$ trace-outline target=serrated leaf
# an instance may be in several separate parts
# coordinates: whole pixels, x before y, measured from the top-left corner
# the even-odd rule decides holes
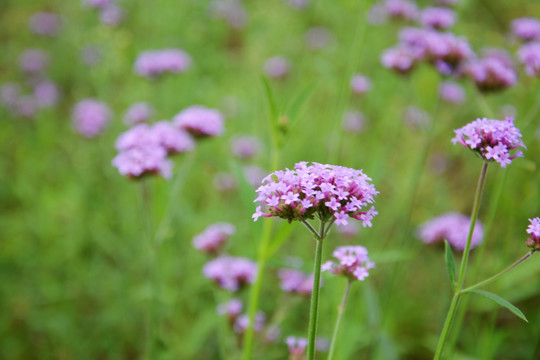
[[[452,288],[455,288],[456,276],[456,269],[455,262],[452,250],[448,242],[448,241],[445,240],[445,259],[446,267],[450,282],[451,282],[452,286]]]
[[[525,321],[525,322],[529,322],[525,316],[521,311],[521,310],[503,298],[495,294],[486,291],[480,290],[470,290],[466,292],[469,293],[475,293],[483,296],[487,298],[492,300],[501,306],[506,308],[509,310],[518,317]]]

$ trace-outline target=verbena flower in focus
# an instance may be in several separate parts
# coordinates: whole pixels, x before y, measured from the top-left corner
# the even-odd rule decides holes
[[[146,51],[140,54],[136,60],[134,66],[135,72],[139,75],[150,78],[155,78],[167,73],[182,73],[188,70],[192,63],[191,57],[187,53],[180,49],[166,49],[162,50]]]
[[[526,242],[526,245],[532,249],[532,251],[536,251],[540,249],[540,217],[535,217],[537,218],[529,219],[530,223],[530,224],[526,230],[529,235],[529,237]]]
[[[372,180],[360,170],[339,166],[316,163],[310,165],[306,162],[301,162],[296,164],[293,170],[286,169],[273,172],[263,179],[263,184],[255,191],[259,194],[254,202],[263,202],[265,210],[258,206],[253,216],[255,222],[260,216],[267,217],[276,216],[290,221],[312,219],[316,215],[322,220],[333,219],[337,225],[346,225],[350,217],[361,221],[364,227],[371,226],[371,221],[377,213],[373,206],[367,207],[374,202],[374,198],[378,193],[373,185],[368,182]]]
[[[96,137],[98,135],[106,128],[112,115],[108,106],[103,102],[90,98],[82,100],[75,105],[72,114],[72,121],[74,129],[80,134],[85,137],[90,138]]]
[[[237,291],[246,285],[251,284],[254,282],[257,271],[257,264],[247,258],[237,257],[233,257],[224,255],[210,261],[203,266],[203,274],[224,289],[233,292]]]
[[[193,246],[197,249],[208,254],[215,254],[219,252],[223,247],[231,235],[235,234],[235,228],[233,224],[227,223],[216,223],[209,226],[201,233],[197,235],[193,238]]]
[[[515,127],[513,118],[508,118],[504,121],[500,120],[491,120],[486,118],[482,118],[474,121],[461,128],[454,131],[456,135],[452,140],[454,145],[458,143],[472,150],[478,154],[486,161],[497,161],[503,169],[508,164],[517,157],[523,157],[522,151],[516,149],[520,147],[526,148],[522,141],[522,136],[519,129]]]
[[[355,279],[361,281],[369,276],[369,270],[375,267],[375,263],[371,262],[368,256],[368,252],[366,248],[362,246],[343,246],[335,248],[333,255],[338,261],[336,262],[328,261],[322,265],[321,270],[324,271],[328,271],[337,275],[345,276],[350,279]]]
[[[173,118],[173,121],[175,126],[188,132],[196,138],[200,138],[216,136],[220,136],[224,131],[224,116],[217,110],[204,107],[204,106],[195,105],[187,108],[182,111]]]
[[[417,233],[417,237],[426,244],[430,244],[447,240],[452,247],[458,250],[464,250],[466,245],[467,238],[470,225],[470,218],[462,214],[455,212],[449,212],[432,219],[420,226]],[[478,220],[475,225],[471,242],[471,249],[482,243],[483,239],[483,226]]]

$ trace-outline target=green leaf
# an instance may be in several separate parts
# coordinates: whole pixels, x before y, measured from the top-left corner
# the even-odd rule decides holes
[[[456,278],[456,269],[455,262],[452,250],[448,242],[448,241],[445,240],[445,259],[446,267],[450,282],[451,282],[452,286],[452,288],[455,288]]]
[[[475,293],[483,296],[487,298],[492,300],[501,306],[506,308],[509,310],[518,317],[525,321],[525,322],[529,322],[525,316],[521,311],[521,310],[506,300],[495,294],[486,291],[480,290],[470,290],[466,292],[469,293]]]
[[[291,123],[291,127],[295,126],[299,119],[304,105],[310,97],[316,88],[317,82],[309,85],[301,92],[299,94],[292,102],[287,113],[289,114]]]
[[[267,102],[269,107],[269,118],[272,130],[273,131],[277,131],[278,109],[277,104],[274,97],[270,84],[264,76],[261,78],[265,93]]]

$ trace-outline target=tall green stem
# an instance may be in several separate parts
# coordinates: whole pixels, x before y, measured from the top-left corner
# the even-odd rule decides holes
[[[352,282],[350,278],[348,280],[345,291],[341,304],[338,308],[338,314],[335,325],[330,345],[328,360],[332,360],[334,355],[336,345],[337,337],[339,330],[341,322],[345,309],[347,300]]]
[[[308,360],[314,360],[317,325],[318,309],[320,289],[320,278],[323,247],[325,231],[325,221],[321,218],[319,237],[315,236],[316,244],[313,287],[312,291],[311,300],[309,321],[308,342],[308,352],[307,350]]]
[[[471,242],[479,210],[487,172],[488,162],[484,161],[478,182],[474,199],[473,208],[470,221],[470,225],[466,244],[461,262],[457,284],[443,328],[439,339],[434,358],[434,360],[438,360],[442,358],[444,348],[458,305],[460,296],[462,295],[462,290],[464,285],[467,266],[471,245]]]

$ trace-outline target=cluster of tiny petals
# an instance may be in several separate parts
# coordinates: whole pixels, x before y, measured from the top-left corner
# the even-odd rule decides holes
[[[74,129],[80,134],[85,137],[90,138],[96,137],[98,135],[106,128],[112,115],[108,106],[104,103],[95,99],[89,98],[82,100],[75,105],[72,112],[72,121]]]
[[[511,24],[512,32],[515,36],[521,40],[526,41],[534,41],[540,39],[540,20],[535,18],[526,17],[513,20]]]
[[[193,105],[185,109],[175,116],[173,119],[175,126],[188,132],[195,137],[199,138],[216,136],[220,136],[224,131],[224,117],[218,110],[212,109],[197,105]]]
[[[455,136],[452,140],[454,145],[458,143],[478,153],[485,161],[497,161],[503,169],[517,157],[523,157],[523,152],[514,149],[521,147],[526,148],[522,140],[522,136],[519,129],[514,124],[514,119],[509,117],[504,120],[491,120],[486,118],[478,119],[470,123],[459,129],[454,130]],[[515,150],[512,154],[512,150]]]
[[[371,80],[367,77],[361,74],[355,74],[351,79],[350,84],[352,89],[355,94],[359,94],[360,95],[365,93],[369,91],[372,87]]]
[[[144,102],[139,102],[131,105],[126,111],[123,118],[125,124],[130,126],[146,122],[151,118],[154,112],[153,108],[148,103]]]
[[[289,355],[294,359],[300,359],[302,355],[303,355],[308,344],[308,342],[306,338],[296,337],[292,336],[288,336],[285,341],[288,347]]]
[[[214,254],[220,251],[223,247],[226,242],[235,231],[234,225],[227,223],[215,223],[206,228],[203,232],[197,235],[193,239],[193,245],[195,248],[208,254]]]
[[[322,265],[321,270],[324,271],[329,271],[337,275],[345,276],[350,279],[354,279],[362,281],[369,276],[369,270],[375,267],[375,263],[371,262],[368,256],[368,252],[366,248],[362,246],[341,246],[343,247],[338,247],[334,250],[333,255],[339,262],[328,261]]]
[[[444,81],[439,86],[439,95],[441,99],[449,103],[460,104],[464,102],[466,95],[464,89],[457,83],[450,81]]]
[[[317,213],[322,219],[332,215],[337,225],[346,225],[351,217],[361,221],[364,227],[372,225],[371,221],[377,213],[373,207],[364,209],[374,202],[374,198],[378,193],[373,185],[369,183],[371,179],[360,170],[339,166],[314,163],[310,165],[306,162],[301,162],[296,164],[293,170],[287,169],[274,172],[264,178],[263,183],[256,191],[259,195],[254,202],[263,202],[268,210],[264,213],[259,205],[253,217],[255,221],[261,216],[266,217],[276,216],[290,221],[311,219]]]
[[[427,7],[422,10],[420,18],[421,23],[425,26],[430,28],[439,29],[446,29],[452,27],[456,21],[456,15],[454,11],[450,9],[441,7]]]
[[[29,20],[29,26],[31,31],[36,34],[42,36],[48,36],[53,37],[57,35],[59,31],[61,24],[61,20],[60,16],[54,13],[46,12],[38,12],[33,14]]]
[[[432,219],[420,226],[418,230],[418,238],[425,243],[428,244],[439,242],[445,240],[454,248],[458,250],[464,250],[465,248],[470,225],[470,218],[462,214],[455,212],[449,212]],[[471,249],[483,242],[483,227],[480,221],[476,222],[471,241]]]
[[[189,69],[192,63],[191,57],[187,53],[180,49],[165,49],[163,50],[145,51],[140,54],[136,60],[134,66],[135,72],[139,75],[146,77],[153,78],[157,77],[165,73],[182,73]]]
[[[281,280],[280,285],[281,289],[286,292],[306,296],[310,296],[312,292],[313,286],[313,275],[309,275],[297,270],[291,269],[280,269],[278,272],[278,276]]]
[[[518,78],[515,69],[506,61],[500,57],[493,56],[489,56],[482,59],[472,61],[468,66],[468,72],[478,89],[485,92],[502,90],[517,84]]]
[[[224,289],[232,292],[236,292],[245,285],[252,284],[255,279],[257,268],[257,264],[246,258],[238,257],[234,257],[224,255],[207,262],[203,268],[203,274]]]
[[[384,3],[384,8],[387,15],[392,18],[408,20],[415,20],[418,16],[418,10],[415,2],[406,0],[386,0]]]
[[[240,335],[244,334],[248,327],[250,323],[250,317],[246,314],[241,314],[236,320],[233,326],[233,329],[235,333]],[[253,326],[253,330],[257,333],[261,332],[264,328],[266,323],[266,316],[262,311],[258,311],[255,316],[255,320]]]
[[[533,42],[524,45],[518,50],[518,54],[519,61],[523,64],[525,68],[525,72],[530,76],[540,76],[540,43]]]
[[[529,235],[529,237],[526,242],[526,245],[532,249],[534,251],[536,251],[540,249],[540,217],[536,217],[536,218],[529,219],[530,223],[530,224],[526,230]]]

